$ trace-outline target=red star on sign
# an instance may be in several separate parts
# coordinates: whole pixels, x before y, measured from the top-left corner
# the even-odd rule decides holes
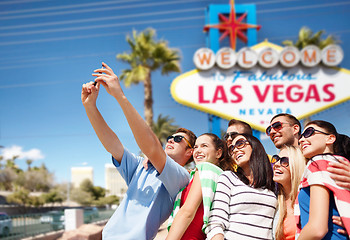
[[[231,9],[230,13],[229,18],[225,17],[223,14],[219,14],[219,18],[221,22],[221,23],[213,25],[207,25],[203,28],[205,32],[209,30],[209,28],[214,28],[218,29],[223,33],[219,40],[221,41],[223,39],[227,36],[229,35],[230,38],[231,48],[235,50],[236,48],[236,37],[237,37],[242,41],[247,44],[247,37],[245,34],[246,30],[250,28],[256,28],[258,31],[261,27],[260,25],[256,25],[244,23],[242,23],[247,14],[248,13],[245,13],[237,19],[236,20],[236,15],[234,7],[234,0],[231,0]]]

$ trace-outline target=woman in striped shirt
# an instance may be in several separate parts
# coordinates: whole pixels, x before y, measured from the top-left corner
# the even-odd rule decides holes
[[[206,230],[208,240],[227,239],[272,239],[272,224],[277,202],[276,196],[274,192],[275,186],[271,165],[263,146],[259,140],[253,136],[248,134],[239,134],[234,137],[231,147],[229,145],[229,154],[238,166],[237,172],[225,171],[220,175],[213,201],[212,209],[210,213],[208,226]]]
[[[299,141],[303,155],[308,160],[299,188],[300,188],[294,212],[297,217],[297,239],[349,239],[349,236],[340,234],[341,228],[332,222],[332,216],[340,216],[348,233],[350,232],[350,193],[349,189],[339,186],[331,177],[327,169],[328,165],[332,162],[348,161],[350,154],[350,139],[347,135],[338,134],[333,124],[320,120],[316,120],[308,123],[305,130],[301,135]]]

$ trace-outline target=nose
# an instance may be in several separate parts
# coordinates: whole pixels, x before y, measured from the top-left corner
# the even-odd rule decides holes
[[[273,166],[273,170],[278,169],[279,169],[283,166],[280,165],[280,161],[276,162]]]
[[[276,133],[276,130],[272,127],[271,126],[270,132],[270,136],[275,133]]]
[[[233,150],[233,155],[239,151],[239,150],[236,146]]]
[[[280,161],[277,161],[277,162],[273,164],[273,168],[282,166],[280,165]]]
[[[232,143],[232,138],[229,136],[226,141],[227,145],[228,148]]]
[[[169,138],[167,142],[170,143],[174,143],[174,138],[170,138],[170,140]]]
[[[193,153],[201,152],[200,151],[200,147],[196,147],[193,149]]]

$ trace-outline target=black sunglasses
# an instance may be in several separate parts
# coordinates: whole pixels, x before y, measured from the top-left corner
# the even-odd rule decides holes
[[[328,135],[332,135],[328,133],[325,133],[325,132],[312,128],[314,127],[308,127],[308,128],[304,130],[304,132],[300,135],[299,139],[303,138],[301,137],[308,138],[317,132],[323,134]]]
[[[269,137],[270,135],[272,127],[275,131],[279,131],[281,128],[282,130],[283,124],[290,124],[286,122],[282,122],[278,121],[276,122],[275,122],[266,128],[266,133]]]
[[[173,141],[177,143],[181,142],[182,139],[184,139],[189,147],[192,148],[191,144],[190,143],[184,136],[180,135],[175,135],[177,136],[168,136],[167,138],[167,142],[171,139],[173,138],[175,140]]]
[[[241,139],[237,141],[236,142],[236,143],[229,146],[229,153],[232,157],[235,148],[240,149],[244,148],[248,143],[249,145],[249,142],[247,140]]]
[[[280,161],[280,165],[284,167],[288,167],[289,165],[289,158],[287,157],[280,157],[277,155],[273,155],[271,161],[271,162],[273,165],[277,163],[279,161]]]
[[[225,141],[227,141],[227,140],[230,136],[232,140],[233,138],[233,136],[239,133],[237,132],[227,132],[229,133],[225,133],[224,136]]]

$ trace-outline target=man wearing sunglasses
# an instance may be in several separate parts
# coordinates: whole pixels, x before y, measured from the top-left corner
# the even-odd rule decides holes
[[[82,88],[81,99],[89,119],[99,139],[105,148],[112,156],[112,162],[120,173],[128,185],[128,189],[123,200],[104,228],[102,235],[104,240],[117,239],[154,239],[161,224],[168,219],[173,207],[175,198],[180,189],[187,185],[190,177],[188,172],[183,166],[191,159],[193,151],[192,147],[196,138],[192,132],[183,128],[178,130],[175,134],[168,138],[168,141],[164,149],[151,129],[130,103],[122,91],[118,77],[114,73],[112,69],[106,64],[102,63],[103,67],[94,71],[92,75],[96,77],[95,82],[91,82],[84,84]],[[152,164],[147,170],[143,168],[142,163],[143,158],[136,156],[128,151],[123,145],[116,134],[112,131],[103,118],[96,105],[96,102],[101,84],[113,98],[115,98],[121,107],[140,149],[148,158]]]
[[[252,130],[251,126],[247,123],[236,119],[231,119],[228,124],[228,127],[226,132],[224,136],[224,140],[226,141],[227,146],[229,146],[232,144],[233,136],[236,134],[240,134],[244,133],[252,135]]]
[[[293,146],[298,147],[298,143],[299,137],[301,133],[301,125],[298,119],[292,115],[290,114],[284,113],[280,113],[282,114],[275,115],[271,120],[270,124],[266,129],[266,134],[269,136],[276,148],[280,149],[284,146]]]
[[[301,125],[298,119],[292,115],[286,113],[282,113],[274,116],[271,120],[270,125],[266,129],[266,133],[270,138],[274,144],[276,148],[281,149],[285,146],[291,145],[297,147],[299,146],[299,140],[301,136],[307,138],[320,131],[312,128],[308,128],[304,130],[303,134],[301,134]],[[350,188],[350,162],[343,162],[341,163],[331,163],[328,168],[328,170],[331,174],[331,177],[336,181],[337,185],[344,187]]]

